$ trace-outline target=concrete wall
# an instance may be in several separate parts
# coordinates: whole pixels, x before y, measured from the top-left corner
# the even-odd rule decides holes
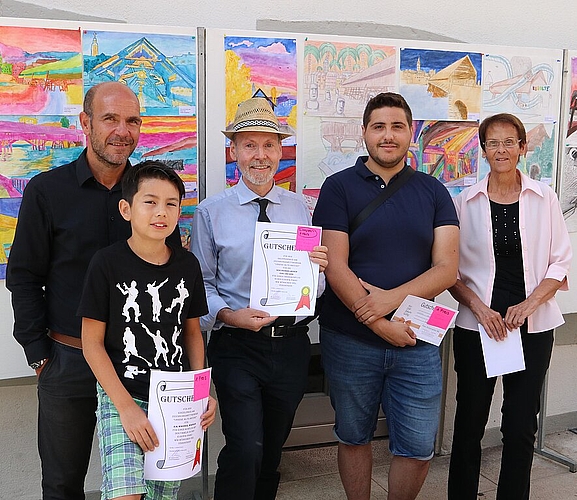
[[[338,34],[342,35],[447,41],[532,47],[577,49],[577,31],[574,26],[577,15],[577,3],[560,0],[551,0],[545,4],[537,0],[527,0],[521,4],[515,2],[462,0],[456,5],[454,1],[442,0],[431,2],[420,0],[403,4],[396,2],[358,0],[352,10],[350,2],[330,0],[294,0],[290,2],[263,2],[259,0],[207,2],[203,0],[173,0],[168,8],[159,8],[160,3],[146,0],[102,0],[95,2],[88,0],[38,0],[31,2],[0,0],[0,16],[45,19],[77,20],[176,26],[219,28]],[[36,428],[36,389],[33,377],[0,381],[0,447],[3,465],[0,469],[0,498],[35,500],[40,498],[40,474],[35,442]],[[558,331],[549,380],[548,432],[577,426],[577,363],[577,314],[570,314],[566,316],[567,325]],[[450,449],[454,408],[455,379],[450,360],[446,412],[442,446],[443,453]],[[12,318],[8,292],[0,286],[0,336],[11,336]],[[497,394],[485,440],[486,445],[496,444],[499,439],[499,394]],[[214,472],[216,455],[223,442],[216,423],[209,435],[211,461],[209,471]],[[96,453],[87,480],[87,491],[97,491],[100,481]],[[564,312],[575,312],[577,308],[576,293],[559,294]],[[13,344],[4,355],[21,357],[22,374],[28,373],[19,346]],[[577,284],[577,273],[574,267],[571,278],[572,285]],[[572,240],[577,250],[577,233]],[[90,498],[99,498],[95,492]]]

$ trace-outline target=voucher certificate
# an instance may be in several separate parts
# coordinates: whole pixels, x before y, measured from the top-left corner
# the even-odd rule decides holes
[[[319,265],[311,262],[308,252],[315,246],[320,245],[321,235],[321,228],[317,227],[277,223],[257,222],[255,234],[250,300],[250,307],[267,312],[274,316],[310,316],[314,314],[319,278]]]
[[[150,376],[149,401],[148,418],[156,434],[160,444],[155,450],[145,453],[144,473],[147,480],[184,480],[200,472],[204,435],[200,422],[200,417],[207,409],[210,386],[210,368],[205,370],[182,372],[169,372],[151,369]]]
[[[402,321],[409,324],[416,335],[418,339],[430,343],[434,345],[439,346],[445,335],[454,322],[458,311],[428,300],[414,296],[408,295],[394,314],[393,321]]]

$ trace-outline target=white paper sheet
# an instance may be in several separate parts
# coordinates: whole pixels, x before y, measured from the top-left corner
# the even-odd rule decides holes
[[[418,339],[432,344],[436,346],[440,345],[447,331],[454,323],[458,311],[428,300],[412,295],[408,295],[395,312],[392,319],[396,321],[410,322],[411,327]]]
[[[497,342],[489,337],[481,324],[478,324],[479,328],[486,370],[488,378],[524,370],[525,365],[523,349],[520,332],[518,328],[508,332],[507,337],[502,341]]]
[[[307,250],[312,250],[313,243],[320,244],[321,228],[290,224],[256,222],[250,301],[250,307],[267,312],[274,316],[310,316],[314,314],[319,278],[319,266],[311,261]]]
[[[158,370],[151,370],[148,417],[160,443],[154,451],[145,453],[145,478],[152,480],[181,480],[186,479],[200,472],[204,432],[200,424],[200,417],[207,410],[210,382],[210,369],[196,371],[182,372],[165,372]]]

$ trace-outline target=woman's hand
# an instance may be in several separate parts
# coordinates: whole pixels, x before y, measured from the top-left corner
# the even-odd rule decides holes
[[[508,328],[505,322],[499,313],[486,306],[481,300],[476,300],[471,303],[470,308],[477,320],[483,327],[490,338],[500,342],[507,337],[507,332]]]

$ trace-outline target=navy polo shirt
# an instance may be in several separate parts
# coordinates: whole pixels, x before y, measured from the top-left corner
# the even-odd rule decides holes
[[[408,182],[396,193],[374,211],[357,229],[349,239],[349,268],[359,277],[371,284],[384,289],[392,289],[415,278],[430,268],[434,229],[441,226],[452,225],[458,226],[458,220],[452,199],[444,186],[436,179],[424,173],[416,172]],[[334,230],[349,233],[349,227],[357,215],[386,187],[385,182],[366,167],[367,156],[359,157],[354,166],[334,174],[326,179],[321,189],[313,217],[313,224],[321,226],[325,230]],[[320,315],[321,325],[375,345],[389,348],[394,347],[376,335],[367,327],[357,321],[353,314],[336,296],[327,283],[325,302]],[[398,174],[389,182],[394,184]]]

